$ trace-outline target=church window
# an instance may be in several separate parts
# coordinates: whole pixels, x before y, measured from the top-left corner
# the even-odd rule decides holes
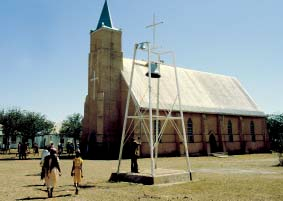
[[[189,118],[187,122],[187,130],[188,140],[191,144],[192,143],[194,142],[193,129],[193,124],[191,118]]]
[[[158,132],[158,136],[160,134],[161,126],[161,121],[159,120],[154,120],[153,123],[153,140],[155,143],[156,139],[156,132]],[[161,139],[158,141],[161,142]],[[158,123],[158,127],[157,126]],[[158,130],[156,129],[158,128]]]
[[[228,122],[227,131],[228,129],[229,142],[233,142],[233,138],[232,127],[232,123],[230,119]]]
[[[255,130],[254,122],[252,120],[250,123],[250,132],[253,143],[254,142],[256,141]]]

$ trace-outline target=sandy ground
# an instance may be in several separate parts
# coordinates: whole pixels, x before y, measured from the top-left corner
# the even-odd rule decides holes
[[[253,155],[232,156],[227,158],[205,157],[196,157],[190,158],[193,174],[193,182],[168,185],[158,185],[148,186],[124,182],[116,183],[107,182],[111,174],[117,170],[117,161],[91,160],[84,160],[84,178],[78,195],[75,195],[75,191],[70,173],[73,160],[65,159],[60,160],[62,170],[62,174],[54,193],[54,198],[49,198],[49,200],[56,200],[60,201],[69,200],[83,201],[88,200],[112,200],[116,201],[133,200],[232,200],[283,200],[283,167],[275,166],[278,162],[276,155],[270,154],[257,154]],[[40,168],[38,159],[20,160],[8,160],[12,156],[0,159],[0,200],[6,201],[15,200],[43,200],[48,199],[45,187],[39,176]],[[187,168],[185,158],[181,157],[174,158],[162,158],[158,159],[158,167],[180,170]],[[140,170],[150,169],[150,159],[139,159]],[[121,171],[129,171],[130,167],[130,160],[122,160]]]

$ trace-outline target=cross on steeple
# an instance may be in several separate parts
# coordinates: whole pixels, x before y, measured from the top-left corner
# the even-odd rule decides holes
[[[153,24],[147,26],[144,28],[152,28],[153,30],[153,42],[151,43],[153,43],[152,47],[153,49],[156,48],[155,45],[155,41],[156,27],[157,26],[163,23],[163,21],[159,22],[156,22],[155,19],[155,14],[153,14]]]

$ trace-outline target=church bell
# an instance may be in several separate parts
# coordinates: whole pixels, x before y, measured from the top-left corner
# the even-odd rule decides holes
[[[155,62],[151,62],[150,67],[151,78],[160,78],[161,76],[159,71],[160,67],[159,69],[160,65],[159,67],[160,64]],[[149,72],[147,72],[146,74],[147,78],[149,76]]]

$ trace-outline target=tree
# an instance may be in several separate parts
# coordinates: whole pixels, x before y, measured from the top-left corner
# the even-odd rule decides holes
[[[279,115],[272,114],[274,115],[269,115],[267,119],[267,124],[268,132],[270,137],[271,145],[272,150],[278,153],[280,165],[283,166],[283,126],[283,114],[277,114]]]
[[[5,135],[5,142],[6,146],[9,142],[9,141],[12,136],[18,135],[22,136],[24,141],[28,139],[32,139],[32,142],[34,142],[34,137],[40,133],[42,134],[46,134],[51,132],[54,127],[54,123],[46,119],[45,116],[38,113],[33,112],[23,111],[19,109],[10,109],[6,111],[4,109],[0,111],[0,122],[3,126],[3,132]]]
[[[38,135],[42,135],[51,133],[53,131],[54,127],[54,122],[47,120],[45,116],[39,113],[31,112],[26,111],[25,113],[24,111],[24,119],[23,117],[20,123],[19,130],[24,139],[31,139],[33,144],[34,141],[34,138]]]
[[[4,144],[7,146],[9,143],[11,137],[17,135],[19,130],[20,130],[20,121],[22,120],[23,116],[23,115],[20,109],[10,109],[6,111],[3,108],[0,113],[0,124],[4,125],[3,126],[3,132],[5,137]]]
[[[75,147],[77,146],[77,140],[80,140],[80,136],[82,131],[82,115],[78,113],[75,113],[67,117],[67,119],[62,122],[62,126],[59,132],[62,135],[66,136],[71,137],[74,139]]]

